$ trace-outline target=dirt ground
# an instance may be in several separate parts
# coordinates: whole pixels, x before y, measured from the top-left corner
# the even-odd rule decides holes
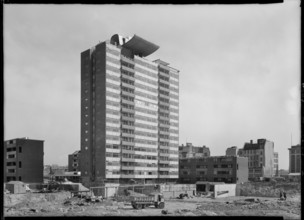
[[[119,202],[111,200],[107,200],[100,202],[93,203],[77,197],[71,197],[71,193],[63,191],[55,193],[44,193],[8,194],[4,195],[4,216],[93,216],[282,216],[286,219],[301,219],[301,210],[300,193],[292,196],[288,197],[286,201],[281,201],[277,198],[263,197],[248,197],[241,196],[237,197],[217,198],[218,199],[197,197],[182,199],[169,199],[165,201],[165,208],[162,210],[152,206],[144,209],[138,210],[133,209],[129,202]],[[249,198],[255,198],[255,201],[245,201]]]

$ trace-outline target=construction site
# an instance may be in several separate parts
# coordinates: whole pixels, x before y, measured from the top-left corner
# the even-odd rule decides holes
[[[285,181],[279,182],[272,181],[266,182],[250,182],[239,184],[230,184],[210,182],[199,182],[196,184],[154,184],[140,185],[136,184],[130,185],[106,184],[101,187],[94,187],[86,188],[81,183],[64,182],[60,183],[54,182],[47,184],[24,184],[18,181],[4,184],[4,216],[283,216],[284,219],[301,219],[301,183]],[[283,191],[286,195],[285,198],[281,196]]]

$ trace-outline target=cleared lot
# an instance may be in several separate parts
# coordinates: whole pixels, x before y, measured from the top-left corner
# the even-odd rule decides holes
[[[4,195],[4,215],[7,216],[158,216],[162,215],[173,216],[211,216],[215,215],[226,216],[282,216],[286,219],[300,219],[301,208],[300,199],[300,192],[291,196],[285,201],[281,201],[277,198],[269,197],[231,197],[214,199],[197,197],[186,199],[170,199],[166,201],[164,209],[157,209],[152,206],[148,208],[137,210],[133,209],[129,202],[119,202],[111,200],[105,200],[101,202],[91,203],[93,202],[87,202],[83,199],[76,197],[71,198],[71,193],[63,191],[56,193],[44,193],[8,194]]]

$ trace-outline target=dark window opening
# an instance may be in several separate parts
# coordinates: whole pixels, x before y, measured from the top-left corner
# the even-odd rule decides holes
[[[19,146],[19,153],[22,153],[22,148],[23,147]]]
[[[22,162],[20,160],[19,162],[19,168],[23,167],[22,166]]]

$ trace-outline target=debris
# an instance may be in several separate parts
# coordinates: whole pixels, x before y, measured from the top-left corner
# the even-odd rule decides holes
[[[257,202],[261,201],[257,198],[247,198],[249,199],[245,199],[244,201],[249,202]]]
[[[70,200],[67,200],[62,204],[67,205],[72,205]]]
[[[95,198],[95,202],[102,202],[103,201],[103,197],[102,196],[98,196]]]
[[[184,197],[189,198],[188,194],[186,193],[182,193],[179,195],[179,199],[183,199],[186,198]]]
[[[168,214],[168,210],[162,210],[161,213],[164,214]]]
[[[16,208],[15,207],[11,207],[6,210],[8,212],[12,210],[16,210]]]
[[[46,212],[48,211],[42,208],[40,211],[42,212]]]
[[[36,213],[39,211],[35,209],[30,209],[29,211]]]

